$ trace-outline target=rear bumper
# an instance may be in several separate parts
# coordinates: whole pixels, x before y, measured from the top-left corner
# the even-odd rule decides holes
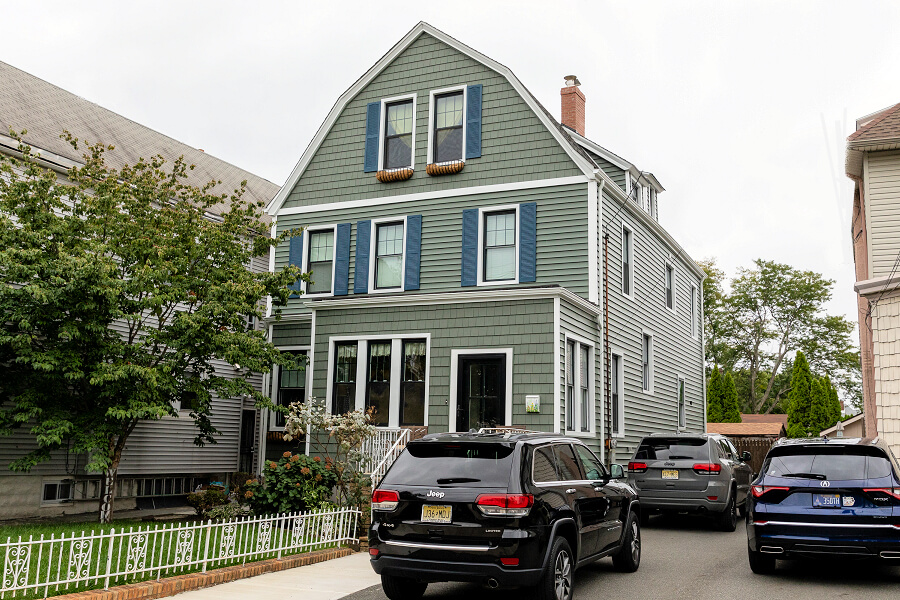
[[[837,556],[849,558],[880,558],[900,563],[900,529],[889,525],[867,525],[846,527],[824,524],[807,524],[783,523],[772,521],[761,524],[750,521],[747,526],[749,548],[754,551],[758,551],[781,558],[804,558],[828,556]]]
[[[441,582],[445,581],[486,583],[493,578],[500,586],[508,587],[533,586],[540,580],[542,569],[520,569],[512,567],[506,568],[496,564],[485,563],[453,562],[410,558],[383,554],[370,560],[375,573],[407,577],[426,582]]]
[[[721,496],[717,496],[717,500],[713,501],[707,498],[707,492],[703,492],[703,496],[693,497],[679,497],[679,498],[648,495],[648,492],[640,492],[640,503],[643,510],[668,510],[682,512],[708,512],[712,513],[721,512],[726,508],[727,499]]]

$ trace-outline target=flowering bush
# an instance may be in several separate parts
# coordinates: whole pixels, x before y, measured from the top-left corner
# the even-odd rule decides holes
[[[278,461],[267,461],[262,472],[262,482],[250,481],[245,484],[244,496],[241,500],[249,505],[254,514],[272,514],[299,511],[318,508],[330,499],[336,482],[336,476],[331,464],[320,459],[286,452]]]

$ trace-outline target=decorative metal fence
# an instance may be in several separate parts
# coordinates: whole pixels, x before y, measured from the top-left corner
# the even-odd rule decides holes
[[[355,539],[360,510],[351,508],[336,509],[256,517],[246,517],[224,522],[180,523],[111,529],[103,532],[44,536],[0,542],[0,561],[3,566],[0,598],[22,596],[32,598],[135,582],[244,563],[330,547]]]

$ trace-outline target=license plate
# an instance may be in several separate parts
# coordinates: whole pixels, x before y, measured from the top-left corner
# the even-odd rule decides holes
[[[834,508],[841,508],[841,496],[838,494],[813,494],[813,507]]]
[[[452,507],[448,505],[423,505],[422,512],[421,521],[429,523],[440,523],[447,524],[451,523]]]
[[[679,477],[679,470],[662,470],[661,475],[662,479],[672,479],[677,480]]]

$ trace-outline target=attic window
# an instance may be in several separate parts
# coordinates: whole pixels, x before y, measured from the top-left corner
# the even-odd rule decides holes
[[[434,162],[438,163],[462,159],[464,104],[464,95],[461,91],[435,96],[435,113],[433,141],[434,145],[433,152]]]
[[[413,99],[387,104],[385,113],[383,169],[386,170],[412,167],[413,125]]]

